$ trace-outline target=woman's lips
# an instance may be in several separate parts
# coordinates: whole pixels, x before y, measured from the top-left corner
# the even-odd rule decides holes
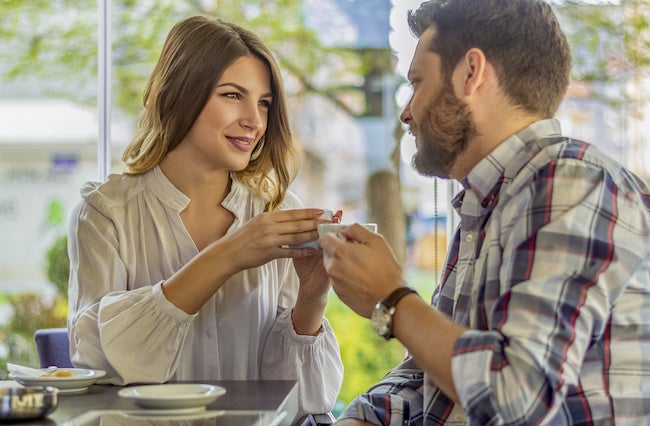
[[[225,136],[228,140],[234,147],[243,152],[248,152],[252,150],[254,146],[253,143],[255,139],[244,137],[235,137]]]

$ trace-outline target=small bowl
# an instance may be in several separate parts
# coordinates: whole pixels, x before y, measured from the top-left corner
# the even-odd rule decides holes
[[[46,387],[38,386],[28,387],[6,387],[0,388],[0,422],[10,420],[18,420],[39,419],[53,412],[58,407],[58,389],[48,386]]]

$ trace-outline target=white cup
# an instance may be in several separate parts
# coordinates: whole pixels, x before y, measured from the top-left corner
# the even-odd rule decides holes
[[[339,234],[339,230],[343,227],[347,226],[351,226],[351,224],[329,223],[325,223],[323,224],[319,224],[317,228],[318,230],[319,238],[327,233],[335,233],[339,238],[343,239],[343,236]],[[376,233],[377,231],[377,223],[359,223],[363,226],[369,230]]]
[[[288,247],[295,248],[302,248],[309,247],[317,249],[319,248],[317,240],[312,240],[310,241],[298,244],[291,245]],[[334,211],[332,210],[326,209],[323,214],[319,217],[320,219],[333,220],[334,215]]]

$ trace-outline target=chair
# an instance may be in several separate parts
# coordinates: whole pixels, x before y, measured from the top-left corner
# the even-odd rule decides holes
[[[72,368],[74,367],[70,359],[68,334],[66,328],[50,328],[46,329],[40,329],[35,332],[34,337],[41,368],[52,366],[67,368]]]

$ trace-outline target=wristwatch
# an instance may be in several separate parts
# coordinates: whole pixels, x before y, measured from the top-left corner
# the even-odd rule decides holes
[[[397,303],[404,297],[409,294],[413,293],[417,294],[416,290],[406,285],[395,290],[387,297],[383,300],[377,303],[371,315],[371,323],[376,333],[388,340],[394,337],[392,332],[393,324],[393,318]]]

